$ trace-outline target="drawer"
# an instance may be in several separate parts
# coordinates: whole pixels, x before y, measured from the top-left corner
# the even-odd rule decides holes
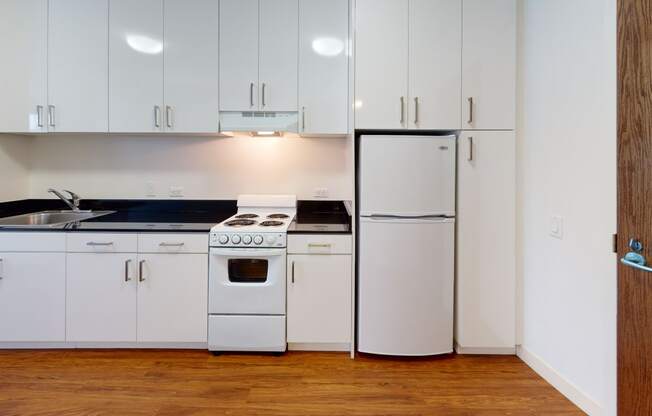
[[[141,253],[208,253],[208,234],[186,234],[174,233],[170,234],[152,233],[148,234],[138,234],[138,251]]]
[[[290,234],[288,237],[288,254],[352,254],[352,235],[346,235],[312,234]]]
[[[64,252],[66,247],[65,233],[61,232],[34,232],[27,231],[23,232],[0,232],[0,252]]]
[[[93,233],[77,232],[77,233],[67,233],[67,252],[80,252],[103,253],[133,253],[137,252],[137,234],[117,233]]]

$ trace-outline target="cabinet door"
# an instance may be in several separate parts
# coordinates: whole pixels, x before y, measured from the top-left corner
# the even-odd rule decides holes
[[[408,82],[408,0],[357,0],[356,5],[355,84],[355,107],[356,129],[397,129],[406,128],[409,117],[407,106]]]
[[[349,0],[336,0],[325,2],[321,0],[301,0],[299,8],[299,107],[302,112],[300,130],[301,134],[324,134],[343,135],[348,133],[348,115],[350,110],[348,93],[349,75],[348,59],[349,51]]]
[[[0,341],[33,342],[65,342],[65,299],[66,295],[65,274],[66,266],[64,253],[0,253]]]
[[[410,112],[409,127],[415,129],[459,129],[461,124],[461,50],[462,0],[410,0],[409,45],[409,88]]]
[[[259,0],[220,0],[219,33],[219,65],[220,69],[219,77],[220,111],[249,111],[258,109],[258,86],[259,32]]]
[[[138,294],[138,342],[207,342],[208,255],[204,254],[140,254],[139,259],[139,266],[142,262],[142,279],[139,283]]]
[[[352,301],[351,282],[351,255],[288,255],[287,305],[287,336],[288,342],[299,343],[347,343],[351,341],[351,305]]]
[[[2,51],[2,62],[0,66],[0,123],[0,132],[15,132],[22,133],[47,131],[45,112],[46,101],[47,25],[48,0],[30,0],[10,1],[0,1],[0,51]]]
[[[135,342],[137,323],[137,287],[136,258],[135,254],[93,253],[68,253],[67,258],[67,341],[80,342]]]
[[[110,7],[109,32],[109,125],[110,132],[121,132],[142,133],[162,131],[163,121],[163,0],[111,0]]]
[[[515,132],[464,132],[460,138],[458,171],[457,260],[456,338],[459,345],[469,348],[514,348],[515,341]]]
[[[516,33],[516,9],[515,0],[463,0],[463,14],[462,100],[463,129],[514,129],[515,123]]]
[[[218,83],[218,40],[219,36],[218,27],[218,0],[165,0],[165,60],[164,76],[165,80],[164,96],[165,100],[165,131],[183,133],[209,133],[218,131]]]
[[[298,0],[260,0],[260,41],[259,74],[260,110],[267,111],[297,111],[298,69]]]
[[[108,0],[50,0],[48,50],[48,101],[47,118],[49,131],[64,132],[108,132],[108,29],[109,15]]]

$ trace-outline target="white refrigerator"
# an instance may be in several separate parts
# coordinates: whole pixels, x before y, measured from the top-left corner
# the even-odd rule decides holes
[[[365,135],[360,137],[359,156],[359,222],[358,351],[386,355],[417,356],[444,354],[453,352],[453,330],[456,162],[456,136],[407,136]]]

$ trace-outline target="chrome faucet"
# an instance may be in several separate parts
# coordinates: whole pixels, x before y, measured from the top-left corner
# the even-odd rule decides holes
[[[68,190],[63,190],[71,196],[71,201],[64,196],[58,191],[54,189],[50,188],[48,192],[52,193],[65,203],[73,211],[80,211],[79,207],[80,201],[80,197],[73,192]]]

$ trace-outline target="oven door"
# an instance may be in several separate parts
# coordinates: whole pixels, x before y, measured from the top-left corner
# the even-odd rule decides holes
[[[286,249],[210,248],[209,281],[209,314],[215,314],[285,315],[286,305]]]

